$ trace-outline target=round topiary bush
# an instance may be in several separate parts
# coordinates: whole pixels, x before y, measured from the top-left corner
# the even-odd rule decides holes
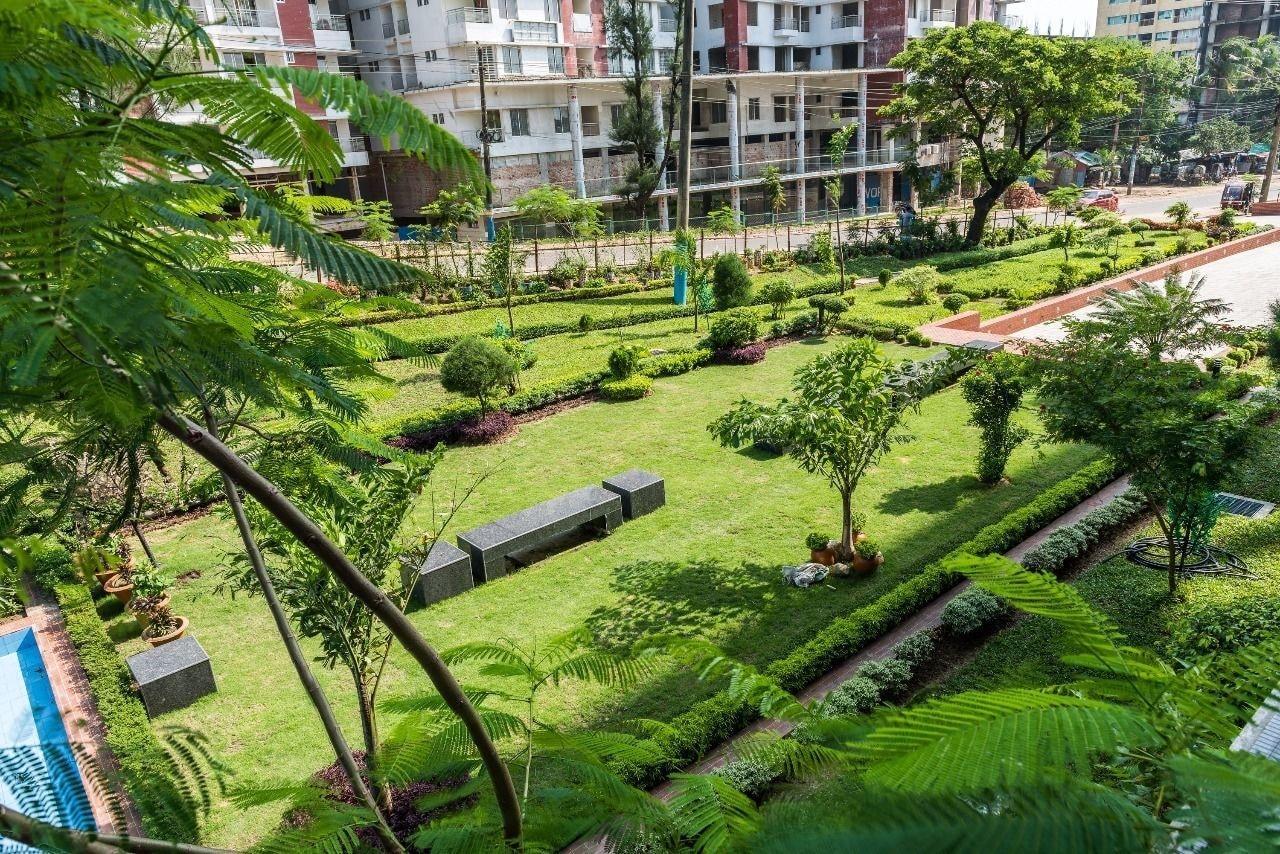
[[[606,400],[616,402],[636,400],[644,397],[651,393],[652,387],[652,378],[642,374],[634,374],[624,379],[612,379],[601,382],[599,388],[601,396]]]
[[[795,299],[795,291],[791,283],[784,281],[775,281],[767,284],[762,288],[761,295],[772,308],[772,318],[776,320],[780,318],[786,306]]]
[[[1004,613],[1004,604],[994,595],[978,587],[970,587],[956,597],[946,605],[941,616],[941,623],[944,629],[955,635],[966,635],[976,632],[993,621]]]
[[[962,309],[967,302],[966,298],[962,295],[955,293],[946,295],[942,301],[943,308],[950,312],[957,313]]]
[[[614,380],[623,380],[629,378],[638,371],[642,356],[642,350],[634,345],[625,345],[615,348],[608,356],[608,369]]]
[[[713,294],[717,308],[722,310],[734,307],[747,305],[751,301],[752,291],[752,284],[750,276],[744,263],[736,254],[721,254],[715,258],[713,273]]]
[[[709,342],[713,350],[728,350],[742,347],[756,340],[759,336],[759,316],[753,311],[746,308],[738,308],[723,313],[711,322],[709,332]]]
[[[510,382],[517,369],[517,362],[504,347],[491,339],[474,336],[467,336],[458,341],[446,354],[441,364],[440,379],[442,386],[448,391],[476,398],[480,405],[482,413],[487,412],[489,399],[495,389]]]
[[[820,294],[809,298],[809,305],[818,311],[816,324],[819,331],[825,331],[843,314],[849,310],[849,303],[839,296],[827,294]]]
[[[592,315],[585,313],[580,316],[578,323],[579,332],[585,333],[590,332],[595,326],[595,320]]]

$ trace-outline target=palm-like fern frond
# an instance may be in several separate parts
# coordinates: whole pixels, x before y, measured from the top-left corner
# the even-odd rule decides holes
[[[753,803],[721,777],[714,775],[675,774],[671,779],[674,793],[669,802],[674,823],[683,837],[694,840],[693,850],[699,854],[713,854],[732,850],[744,840],[754,834],[760,825],[760,814]]]
[[[1228,752],[1217,751],[1175,756],[1168,763],[1179,788],[1186,796],[1186,802],[1178,809],[1178,817],[1188,829],[1180,837],[1189,848],[1202,844],[1223,850],[1260,851],[1275,848],[1280,841],[1280,764],[1271,759],[1235,751]]]

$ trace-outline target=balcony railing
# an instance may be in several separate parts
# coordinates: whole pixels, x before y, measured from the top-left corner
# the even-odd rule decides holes
[[[677,21],[673,18],[660,18],[658,31],[661,33],[675,33],[677,30]]]
[[[350,32],[350,27],[349,18],[345,15],[329,15],[325,16],[318,16],[312,20],[313,30],[322,31]]]
[[[786,31],[809,32],[809,19],[797,16],[786,16],[774,19],[774,32]]]
[[[513,34],[513,41],[518,42],[558,42],[559,30],[559,25],[552,22],[528,21],[517,21],[512,24]]]
[[[599,136],[601,131],[600,123],[598,121],[592,122],[583,121],[582,124],[582,133],[584,137],[592,137]]]
[[[404,35],[409,33],[409,20],[407,19],[400,19],[396,21],[396,30],[398,34]]]
[[[926,9],[921,11],[920,16],[920,21],[928,23],[954,23],[956,19],[956,9],[936,8],[938,9]]]
[[[395,24],[389,21],[382,24],[382,30],[384,38],[392,38],[395,34]]]
[[[854,28],[862,26],[861,18],[859,14],[850,14],[848,15],[835,16],[832,21],[832,29]]]
[[[446,23],[450,25],[468,23],[478,23],[487,24],[492,22],[491,10],[487,8],[480,8],[467,7],[451,9],[446,13]]]
[[[367,141],[365,137],[361,136],[353,136],[351,137],[343,138],[339,140],[341,150],[347,153],[358,153],[368,151]]]
[[[250,9],[228,8],[225,11],[225,21],[227,25],[244,28],[258,28],[263,26],[261,14],[256,10]]]

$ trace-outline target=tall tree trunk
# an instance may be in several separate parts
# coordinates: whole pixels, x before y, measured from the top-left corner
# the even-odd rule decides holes
[[[0,803],[0,831],[6,839],[32,846],[56,844],[58,850],[72,851],[78,854],[117,854],[122,851],[137,854],[228,854],[225,850],[136,836],[103,834],[63,828],[26,815]]]
[[[1271,143],[1260,194],[1260,201],[1268,202],[1271,184],[1277,163],[1278,148],[1280,150],[1280,105],[1277,105],[1273,118]]]
[[[385,817],[365,784],[349,747],[324,693],[309,666],[276,593],[243,507],[238,490],[228,475],[222,472],[224,491],[256,579],[294,669],[320,719],[334,752],[356,795],[373,813],[377,822],[376,830],[388,850],[399,854],[405,850],[387,824]]]
[[[837,264],[839,268],[840,282],[840,289],[841,295],[846,291],[846,278],[845,267],[842,248],[843,244],[840,214],[840,197],[837,195],[836,202],[835,218],[836,226],[836,248]]]
[[[317,524],[303,513],[268,480],[247,464],[217,438],[184,417],[161,411],[157,419],[158,425],[202,457],[257,500],[357,598],[362,601],[422,668],[446,704],[463,723],[491,780],[502,819],[504,837],[509,845],[519,846],[522,834],[522,819],[519,799],[509,771],[478,713],[439,654],[423,637],[383,590],[373,584],[325,534]]]
[[[855,534],[852,523],[852,494],[850,490],[841,494],[842,516],[842,527],[839,552],[839,556],[842,561],[850,560],[853,554]]]
[[[966,246],[975,247],[979,245],[983,237],[988,216],[1003,192],[1010,185],[1006,183],[1003,187],[995,184],[973,198],[973,212],[966,235]]]
[[[353,669],[352,676],[355,683],[362,734],[365,747],[365,762],[370,781],[374,787],[376,798],[382,810],[389,811],[393,808],[390,789],[385,780],[380,779],[377,768],[377,758],[380,742],[373,699],[363,674],[358,673]]]

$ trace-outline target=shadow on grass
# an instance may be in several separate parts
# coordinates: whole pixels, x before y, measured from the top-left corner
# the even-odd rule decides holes
[[[921,484],[897,488],[884,494],[877,505],[877,509],[886,514],[893,515],[915,511],[935,513],[953,509],[961,498],[983,488],[975,476],[971,474],[957,474],[937,483]]]
[[[107,634],[114,643],[118,645],[137,638],[141,636],[141,628],[137,621],[133,619],[120,620],[108,626],[106,630]]]
[[[104,621],[109,621],[121,615],[124,611],[124,605],[114,596],[109,595],[95,602],[95,607],[100,618]]]

